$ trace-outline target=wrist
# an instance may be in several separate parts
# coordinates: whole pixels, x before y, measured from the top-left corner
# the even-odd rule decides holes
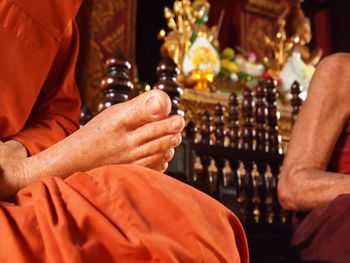
[[[1,164],[0,171],[0,200],[5,200],[12,197],[16,192],[22,188],[27,184],[25,172],[22,160],[18,160],[20,161],[8,162],[4,164]]]
[[[26,158],[27,156],[28,158],[28,152],[24,145],[16,140],[12,140],[14,139],[7,141],[4,144],[7,148],[8,153],[14,158],[17,160]]]

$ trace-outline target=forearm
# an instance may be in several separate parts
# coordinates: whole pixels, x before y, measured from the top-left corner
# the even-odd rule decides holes
[[[350,176],[342,174],[328,172],[316,169],[301,169],[288,176],[282,175],[278,187],[279,195],[279,199],[282,206],[283,207],[288,210],[299,211],[308,211],[326,204],[332,201],[338,196],[342,194],[350,194]],[[286,171],[282,171],[282,173]]]
[[[79,149],[75,149],[78,145],[70,143],[74,138],[67,137],[67,138],[56,144],[44,151],[28,158],[20,159],[12,161],[2,162],[1,164],[0,195],[0,200],[4,200],[9,198],[15,194],[19,190],[27,185],[37,181],[44,177],[53,176],[64,178],[79,170],[86,170],[88,167],[85,162],[81,160],[83,156],[79,153]]]
[[[0,196],[0,200],[5,200],[11,197],[19,190],[25,186],[36,181],[45,176],[53,176],[56,171],[62,171],[62,172],[66,169],[67,171],[66,173],[57,173],[55,174],[63,177],[63,178],[67,176],[68,170],[65,167],[64,162],[62,162],[63,157],[59,163],[57,156],[62,156],[62,146],[60,146],[55,149],[51,149],[45,152],[40,156],[34,156],[27,158],[22,158],[15,160],[8,160],[4,162],[1,162]],[[47,162],[50,158],[53,158],[53,161]],[[56,161],[55,160],[56,155]]]
[[[279,199],[281,204],[285,209],[294,210],[309,210],[328,203],[341,194],[349,193],[350,187],[350,180],[348,176],[341,174],[327,172],[328,165],[338,140],[341,136],[349,120],[350,112],[350,108],[348,102],[350,97],[349,88],[350,78],[338,78],[337,76],[347,71],[350,64],[350,55],[338,54],[324,59],[319,65],[309,88],[307,99],[303,106],[293,129],[291,140],[288,149],[281,172],[278,188]]]

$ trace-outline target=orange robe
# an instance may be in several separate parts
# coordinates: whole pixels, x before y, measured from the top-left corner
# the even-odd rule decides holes
[[[221,262],[233,263],[248,262],[247,244],[242,227],[235,215],[215,200],[185,184],[150,169],[127,165],[100,167],[87,173],[76,173],[64,181],[58,178],[46,178],[19,191],[14,204],[0,203],[0,262],[50,262],[54,263],[71,262],[77,263],[114,262],[123,263],[144,262],[206,262],[210,263]]]
[[[58,262],[85,262],[124,262],[128,263],[139,262],[248,262],[248,254],[246,238],[242,227],[235,215],[216,201],[200,192],[167,176],[151,170],[133,166],[124,165],[103,167],[84,173],[77,173],[64,180],[55,177],[47,178],[24,188],[17,193],[13,203],[0,202],[0,262]],[[79,6],[79,0],[0,0],[0,86],[2,91],[0,117],[0,137],[4,140],[11,138],[18,140],[26,146],[30,153],[34,154],[61,139],[76,128],[76,120],[80,106],[74,79],[74,68],[78,45],[77,32],[73,19]]]
[[[30,154],[34,154],[44,149],[62,139],[77,129],[77,125],[80,107],[79,93],[74,80],[75,63],[78,52],[78,34],[77,29],[72,19],[79,8],[80,1],[63,1],[41,0],[37,1],[4,0],[0,2],[0,85],[1,92],[0,129],[0,140],[14,139],[20,142],[26,147]]]

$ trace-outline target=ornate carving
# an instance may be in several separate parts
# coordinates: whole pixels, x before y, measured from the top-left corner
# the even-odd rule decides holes
[[[99,88],[104,72],[104,61],[111,56],[118,46],[122,49],[127,57],[130,58],[132,65],[134,65],[135,59],[135,31],[136,23],[135,19],[136,9],[136,0],[85,0],[81,8],[77,19],[81,33],[81,50],[77,70],[77,80],[80,87],[84,105],[86,105],[91,109],[93,113],[97,113],[97,106],[102,99],[102,95]]]

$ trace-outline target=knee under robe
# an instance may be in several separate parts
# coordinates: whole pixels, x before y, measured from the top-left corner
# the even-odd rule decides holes
[[[102,167],[85,173],[77,173],[64,180],[57,178],[46,178],[19,191],[13,204],[2,202],[0,206],[0,262],[58,262],[90,263],[97,262],[187,262],[225,262],[229,263],[248,262],[247,244],[242,226],[234,214],[215,200],[193,188],[170,177],[149,169],[128,165]]]
[[[107,166],[85,173],[77,173],[64,180],[54,177],[46,178],[19,191],[13,203],[0,202],[0,262],[74,262],[211,262],[248,262],[247,242],[241,225],[235,216],[220,204],[202,193],[169,177],[148,169],[131,166]],[[77,128],[77,121],[80,105],[79,96],[74,79],[74,69],[78,47],[77,30],[73,20],[79,6],[80,0],[38,0],[34,1],[14,0],[0,0],[0,85],[1,89],[0,136],[1,140],[14,139],[20,141],[28,150],[30,154],[35,154],[62,139]]]

